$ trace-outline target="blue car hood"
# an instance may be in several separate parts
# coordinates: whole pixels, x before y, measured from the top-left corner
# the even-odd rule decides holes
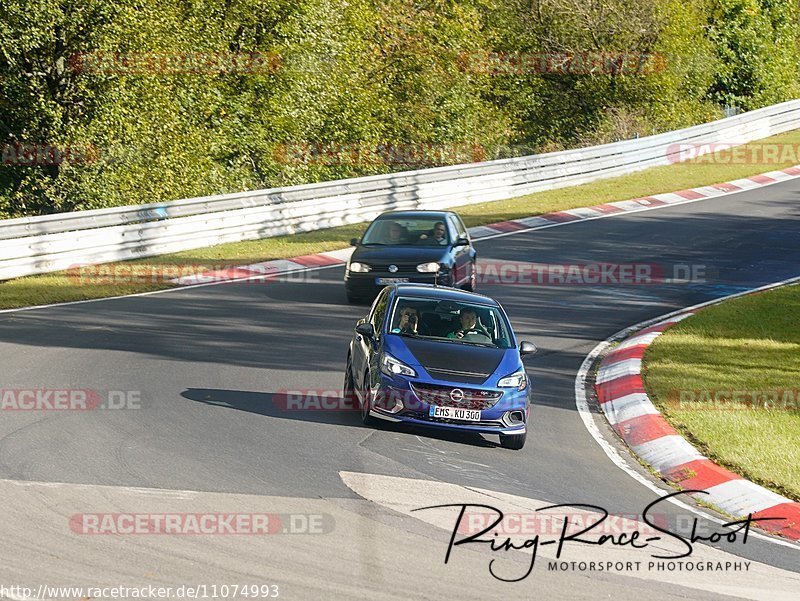
[[[413,367],[421,367],[435,380],[495,386],[498,379],[516,371],[521,364],[517,348],[506,349],[490,348],[474,345],[433,341],[391,334],[386,336],[385,350],[401,361]]]

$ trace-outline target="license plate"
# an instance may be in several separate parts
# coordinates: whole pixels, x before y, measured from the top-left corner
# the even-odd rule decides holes
[[[452,419],[466,421],[480,421],[481,417],[481,411],[477,410],[436,406],[430,406],[429,411],[429,417]]]
[[[397,283],[407,283],[410,281],[409,278],[393,278],[389,277],[389,278],[378,277],[376,280],[376,284],[381,285],[387,285]]]

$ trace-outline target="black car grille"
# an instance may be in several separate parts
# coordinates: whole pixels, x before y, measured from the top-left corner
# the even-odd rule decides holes
[[[414,274],[418,274],[416,267],[421,262],[415,263],[392,263],[387,262],[383,263],[369,263],[372,272],[383,273],[389,273],[397,276]],[[394,265],[398,268],[396,272],[390,272],[388,268],[390,265]]]
[[[488,390],[465,388],[457,388],[463,392],[463,398],[455,402],[450,396],[455,387],[414,383],[412,386],[417,397],[426,404],[447,407],[481,410],[492,408],[502,396],[502,392]]]
[[[469,421],[430,417],[427,413],[410,411],[403,411],[401,415],[418,420],[444,424],[465,425],[486,428],[495,428],[500,429],[504,427],[499,421]]]

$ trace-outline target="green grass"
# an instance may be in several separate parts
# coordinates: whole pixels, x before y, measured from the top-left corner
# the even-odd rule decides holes
[[[645,355],[644,377],[648,393],[670,422],[711,459],[748,478],[796,500],[800,500],[800,402],[797,393],[800,381],[800,284],[735,299],[710,307],[672,327],[649,347]],[[702,399],[699,391],[717,391],[721,402],[710,402],[710,393]],[[728,391],[742,391],[737,403]],[[765,409],[763,401],[771,402],[772,406]],[[757,392],[755,404],[750,391]],[[684,390],[683,403],[679,392]]]
[[[731,152],[721,152],[692,161],[649,169],[641,172],[584,185],[537,193],[507,200],[484,203],[455,208],[469,227],[556,211],[622,200],[727,181],[791,166],[796,161],[747,164],[730,162]],[[288,236],[220,245],[132,261],[126,264],[158,269],[162,266],[237,265],[291,257],[347,247],[350,238],[359,236],[367,225],[359,224]],[[157,282],[109,285],[81,283],[63,272],[21,278],[0,283],[0,309],[104,297],[165,288],[170,285]],[[795,149],[800,143],[800,130],[750,143],[756,145],[765,143],[792,145]]]

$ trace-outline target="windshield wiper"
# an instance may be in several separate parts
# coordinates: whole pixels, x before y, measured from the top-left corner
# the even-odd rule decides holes
[[[469,345],[480,346],[490,348],[500,348],[495,345],[491,343],[485,343],[465,341],[459,339],[443,337],[427,336],[422,337],[435,341],[440,342],[455,343],[465,345]]]
[[[393,334],[408,337],[410,337],[428,340],[435,342],[456,343],[464,345],[468,345],[479,346],[489,348],[501,348],[491,343],[472,342],[436,336],[428,336],[410,332],[400,332],[392,332]]]

